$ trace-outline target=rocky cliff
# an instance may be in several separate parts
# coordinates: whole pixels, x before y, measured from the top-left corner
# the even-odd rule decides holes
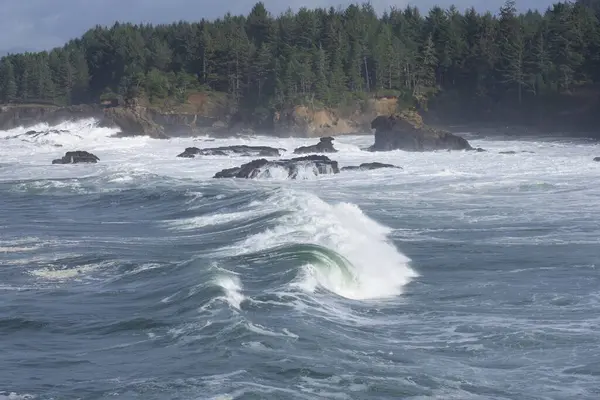
[[[395,114],[398,110],[398,100],[394,97],[383,97],[359,101],[349,105],[332,108],[309,107],[304,105],[295,107],[275,113],[274,118],[274,128],[275,132],[287,133],[292,136],[321,137],[334,136],[346,134],[360,134],[371,133],[371,121],[378,116]]]
[[[38,123],[47,123],[50,125],[56,125],[67,120],[73,120],[89,118],[94,118],[103,119],[103,111],[101,107],[93,105],[82,105],[66,107],[61,107],[45,105],[6,105],[0,107],[0,130],[6,130],[15,128],[21,126],[26,127],[34,125]]]
[[[66,107],[42,105],[8,105],[0,108],[0,130],[7,130],[20,126],[27,127],[40,123],[47,123],[52,126],[67,120],[76,120],[86,118],[96,118],[102,126],[117,127],[121,130],[120,136],[145,135],[157,138],[163,138],[175,136],[189,136],[201,133],[221,135],[232,135],[257,129],[262,133],[290,136],[317,137],[334,136],[346,134],[371,133],[370,123],[377,116],[394,114],[399,106],[395,98],[372,99],[337,108],[320,108],[301,105],[274,112],[272,118],[272,124],[257,126],[256,121],[241,122],[235,115],[231,115],[232,106],[226,100],[210,98],[208,95],[196,94],[189,97],[186,103],[174,105],[153,105],[143,101],[132,101],[126,104],[104,107],[100,105],[81,105]]]
[[[219,129],[218,120],[193,113],[164,112],[157,109],[136,104],[104,108],[98,105],[81,105],[66,107],[39,105],[7,105],[0,107],[0,130],[12,129],[20,126],[28,127],[41,123],[46,123],[52,127],[65,121],[71,121],[89,118],[96,118],[101,126],[108,127],[115,127],[121,130],[120,136],[146,135],[157,138],[163,138],[180,135],[192,135],[202,128],[210,128]]]

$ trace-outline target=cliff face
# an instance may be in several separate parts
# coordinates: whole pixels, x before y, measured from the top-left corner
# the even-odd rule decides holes
[[[9,105],[0,107],[0,130],[6,130],[15,128],[21,126],[27,127],[39,123],[47,123],[50,125],[55,125],[68,120],[91,118],[103,119],[103,111],[99,106],[89,105],[82,105],[66,107],[61,107],[41,105]]]
[[[196,94],[189,97],[187,103],[175,105],[152,105],[142,101],[136,101],[120,106],[81,105],[68,107],[62,107],[39,105],[8,105],[0,108],[0,131],[22,126],[26,127],[39,123],[55,125],[67,120],[74,120],[86,118],[97,118],[102,126],[118,127],[121,131],[121,136],[146,135],[157,138],[164,138],[174,136],[189,136],[201,133],[212,133],[220,135],[228,135],[251,131],[257,125],[255,121],[240,122],[235,116],[230,114],[232,106],[222,99],[211,99],[208,95]],[[376,117],[382,115],[392,115],[398,110],[397,100],[393,98],[384,98],[369,100],[338,108],[313,108],[305,106],[297,106],[273,113],[272,125],[267,128],[260,128],[260,132],[288,136],[319,137],[347,134],[371,133],[371,121]]]
[[[317,137],[338,135],[358,132],[360,128],[353,120],[346,118],[340,117],[336,111],[329,109],[322,109],[312,110],[305,106],[298,106],[288,110],[275,113],[274,118],[274,128],[275,132],[286,135],[308,137]]]
[[[9,130],[20,126],[29,127],[36,124],[43,123],[53,126],[65,121],[71,121],[89,118],[96,118],[101,126],[114,127],[121,129],[120,136],[146,135],[158,138],[181,135],[192,135],[202,129],[219,129],[218,119],[214,117],[209,117],[195,113],[171,111],[164,111],[136,104],[128,104],[130,105],[104,108],[97,105],[82,105],[66,107],[62,107],[39,105],[8,105],[0,107],[0,130]]]
[[[306,106],[297,106],[291,109],[276,113],[274,117],[274,128],[275,132],[288,133],[294,136],[321,137],[348,134],[360,134],[371,133],[371,121],[378,116],[395,114],[398,109],[398,102],[396,98],[378,98],[356,103],[352,105],[338,108],[310,108]]]

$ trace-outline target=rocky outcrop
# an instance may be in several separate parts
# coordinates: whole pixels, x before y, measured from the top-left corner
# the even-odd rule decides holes
[[[342,171],[354,170],[358,170],[362,171],[380,169],[385,168],[402,169],[402,167],[396,166],[395,165],[376,162],[371,162],[373,163],[363,163],[358,166],[349,166],[341,168]]]
[[[188,158],[193,158],[198,155],[203,156],[227,156],[232,155],[258,157],[277,157],[281,155],[280,151],[285,151],[285,149],[280,149],[264,146],[256,146],[236,145],[238,146],[233,146],[199,149],[201,148],[193,147],[186,148],[184,152],[178,155],[177,157]]]
[[[121,133],[117,136],[129,136],[146,135],[155,138],[168,138],[164,131],[164,128],[156,123],[149,114],[147,108],[135,105],[134,106],[124,107],[113,107],[105,109],[105,118],[109,120],[121,130]]]
[[[337,151],[333,146],[333,142],[334,138],[330,137],[323,137],[317,144],[309,146],[303,146],[298,148],[294,150],[294,154],[299,154],[320,153],[336,153]]]
[[[600,162],[600,157],[596,157],[592,160],[595,162]]]
[[[67,164],[88,163],[97,163],[100,159],[93,154],[86,151],[70,151],[65,154],[61,159],[56,159],[52,161],[52,164]]]
[[[315,176],[323,174],[335,174],[339,173],[339,169],[337,161],[331,161],[327,156],[312,155],[304,157],[280,160],[273,160],[259,159],[242,165],[238,167],[223,170],[217,173],[213,178],[244,178],[249,179],[265,177],[266,178],[272,177],[275,171],[282,171],[287,174],[287,178],[292,179],[301,179],[309,174]]]
[[[459,136],[454,135],[448,132],[436,130],[424,125],[421,117],[415,112],[406,112],[400,114],[389,116],[380,116],[374,119],[371,124],[371,128],[376,130],[375,135],[375,144],[368,150],[375,151],[383,151],[400,150],[416,152],[443,150],[474,150],[467,140]]]

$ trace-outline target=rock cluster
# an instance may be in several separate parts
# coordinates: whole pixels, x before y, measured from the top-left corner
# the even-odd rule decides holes
[[[281,169],[285,171],[289,179],[297,179],[303,176],[308,171],[314,175],[331,174],[336,174],[340,172],[337,161],[331,161],[327,156],[313,155],[309,156],[289,159],[275,160],[258,159],[242,165],[241,166],[223,170],[215,174],[214,178],[243,178],[250,179],[270,175],[270,169]]]

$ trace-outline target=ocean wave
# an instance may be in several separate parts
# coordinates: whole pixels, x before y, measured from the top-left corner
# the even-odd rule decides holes
[[[341,203],[330,205],[316,196],[305,192],[283,190],[269,199],[268,203],[290,212],[277,219],[277,225],[246,238],[240,242],[221,250],[233,256],[267,253],[274,257],[289,257],[291,252],[300,267],[299,280],[291,284],[311,293],[319,286],[342,297],[357,300],[377,299],[396,296],[402,293],[402,287],[418,275],[409,265],[410,259],[398,251],[388,238],[391,230],[368,217],[356,205],[349,203]]]

